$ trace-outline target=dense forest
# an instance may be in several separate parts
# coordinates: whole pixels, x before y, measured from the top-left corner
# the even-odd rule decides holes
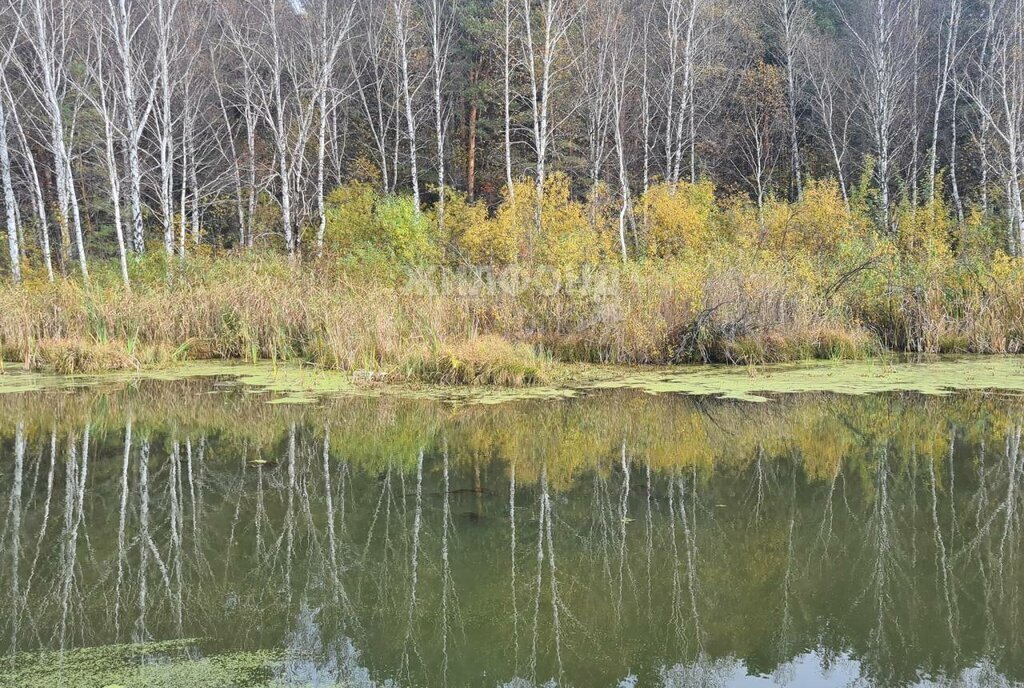
[[[945,201],[960,224],[975,216],[1004,228],[998,243],[1015,253],[1024,241],[1020,183],[1024,126],[1024,4],[1016,0],[649,0],[290,0],[157,0],[6,0],[2,16],[2,164],[6,226],[14,276],[24,253],[50,270],[90,256],[140,253],[159,242],[168,253],[187,253],[189,242],[248,246],[277,239],[291,252],[324,244],[332,189],[365,182],[382,194],[407,196],[410,213],[431,212],[442,226],[447,195],[493,207],[529,178],[540,200],[560,173],[571,197],[619,209],[609,247],[625,257],[659,250],[637,224],[637,204],[663,186],[672,195],[681,183],[712,185],[716,197],[748,195],[760,213],[774,200],[796,201],[815,180],[832,179],[845,203],[865,184],[873,223],[884,232],[900,232],[900,209]]]
[[[1024,0],[151,0],[3,0],[0,9],[0,152],[9,283],[76,282],[132,291],[148,285],[168,289],[167,271],[190,270],[188,285],[248,280],[244,295],[255,290],[251,270],[214,265],[262,258],[300,295],[355,272],[394,282],[395,270],[431,266],[464,271],[541,266],[565,276],[600,268],[634,309],[653,311],[638,344],[627,333],[591,346],[594,321],[610,321],[594,301],[573,301],[550,331],[540,312],[510,324],[494,314],[508,305],[466,306],[468,330],[536,343],[548,334],[587,342],[585,358],[632,361],[738,358],[700,344],[710,322],[727,340],[841,325],[898,350],[1017,351],[1024,336],[1022,167],[1024,157]],[[28,332],[11,319],[0,344],[75,336],[75,326]],[[8,309],[33,322],[43,316],[23,310],[32,293],[10,290]],[[124,339],[147,327],[90,314]],[[619,312],[608,331],[630,321]],[[174,302],[176,286],[156,300]],[[118,291],[91,298],[91,308]],[[534,300],[524,311],[551,306]],[[814,344],[816,356],[835,348]]]

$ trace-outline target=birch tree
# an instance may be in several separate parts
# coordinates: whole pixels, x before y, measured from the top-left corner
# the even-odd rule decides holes
[[[45,268],[49,282],[54,282],[54,274],[49,226],[45,199],[40,179],[40,173],[33,150],[21,118],[15,105],[18,101],[13,92],[4,72],[0,70],[0,99],[5,99],[8,106],[7,112],[8,134],[13,136],[22,159],[23,175],[30,192],[37,225],[38,236]]]
[[[188,68],[185,72],[185,77],[180,83],[181,103],[178,117],[180,134],[179,145],[180,173],[178,183],[178,231],[177,252],[180,259],[185,259],[188,245],[199,246],[201,236],[200,202],[201,190],[199,183],[199,145],[200,111],[205,98],[208,81],[196,78],[193,68]]]
[[[752,190],[759,217],[770,192],[773,174],[779,157],[778,142],[783,106],[781,102],[782,78],[777,68],[762,62],[748,69],[740,81],[738,92],[739,129],[737,141],[740,159],[745,167],[742,171]]]
[[[239,232],[242,245],[252,249],[255,238],[255,220],[259,196],[268,186],[268,175],[261,165],[258,153],[259,129],[263,120],[261,104],[266,92],[258,71],[259,60],[247,47],[249,43],[248,17],[243,12],[240,18],[226,11],[222,16],[225,26],[219,45],[215,46],[213,63],[216,71],[218,66],[233,59],[237,61],[235,69],[236,76],[233,80],[217,81],[219,102],[225,122],[230,122],[232,118],[228,111],[229,106],[237,111],[235,127],[245,137],[241,153],[236,151],[235,166],[238,170],[239,183],[244,189],[245,202],[243,207],[239,199]],[[242,157],[242,163],[238,163],[238,157]]]
[[[36,100],[45,114],[49,131],[50,153],[52,157],[57,201],[54,210],[61,234],[65,258],[70,252],[70,236],[72,231],[80,270],[83,278],[88,279],[88,269],[85,252],[80,211],[77,200],[70,148],[64,113],[64,97],[69,85],[68,75],[71,28],[76,19],[68,6],[58,0],[25,0],[15,9],[20,34],[28,48],[25,54],[16,57],[29,92]]]
[[[247,247],[247,228],[248,222],[245,203],[246,189],[243,183],[242,167],[240,159],[241,154],[236,141],[238,128],[229,112],[227,88],[220,76],[220,69],[217,64],[216,53],[211,60],[214,92],[217,100],[217,107],[223,123],[223,136],[218,137],[221,155],[230,167],[230,172],[234,190],[236,219],[238,226],[238,246]],[[248,191],[251,198],[254,193],[252,183]]]
[[[523,14],[524,36],[523,47],[529,82],[533,140],[536,164],[535,175],[535,194],[536,198],[535,221],[537,235],[542,231],[542,212],[548,152],[552,140],[551,101],[560,69],[559,62],[562,46],[576,18],[576,10],[568,0],[538,0],[536,18],[532,0],[523,0]],[[536,32],[534,26],[535,20],[540,28]]]
[[[609,204],[614,254],[627,259],[641,249],[633,198],[662,179],[670,190],[703,174],[722,196],[745,186],[752,206],[762,207],[774,193],[795,202],[812,176],[834,176],[848,205],[852,175],[872,169],[870,202],[881,230],[898,232],[896,203],[949,199],[958,219],[977,207],[986,217],[1005,216],[1007,245],[1019,254],[1024,244],[1024,149],[1023,0],[835,0],[830,8],[808,0],[441,0],[228,0],[216,3],[166,0],[0,0],[5,69],[0,70],[0,209],[13,281],[26,278],[29,264],[88,276],[87,250],[120,259],[122,276],[161,230],[165,254],[184,256],[197,241],[244,247],[278,236],[288,256],[324,252],[335,184],[378,182],[380,194],[404,194],[419,217],[429,202],[444,233],[453,222],[452,189],[464,190],[478,212],[514,195],[517,173],[531,175],[534,214],[522,242],[529,255],[544,228],[545,187],[554,169],[569,174],[576,202],[587,193]],[[779,77],[770,97],[743,73],[763,59]],[[451,157],[465,154],[465,175],[451,168]],[[590,203],[592,230],[603,206]]]
[[[19,244],[18,223],[16,215],[16,200],[13,183],[12,166],[9,148],[9,111],[11,106],[7,101],[5,88],[0,93],[0,183],[2,187],[5,211],[6,230],[12,280],[16,284],[21,283],[21,250]],[[6,82],[6,72],[10,59],[11,51],[9,49],[0,55],[0,80]]]
[[[335,10],[329,0],[325,0],[317,6],[317,16],[319,28],[316,55],[320,64],[320,69],[314,90],[317,106],[318,133],[317,138],[317,204],[318,224],[316,242],[318,253],[322,253],[326,228],[325,178],[328,143],[328,123],[337,109],[339,101],[337,96],[336,71],[342,47],[349,39],[354,9],[351,4],[347,10]],[[347,84],[341,88],[343,96],[348,92]]]
[[[931,205],[935,201],[936,189],[937,157],[941,117],[943,108],[956,67],[955,63],[958,50],[958,40],[962,11],[962,0],[950,0],[944,18],[944,24],[938,60],[938,71],[935,88],[932,118],[931,139],[929,151],[928,188],[928,200]]]
[[[619,246],[623,262],[629,259],[626,241],[626,233],[627,221],[632,221],[632,203],[627,158],[626,142],[627,116],[627,100],[631,93],[629,86],[631,78],[635,76],[633,69],[633,48],[636,37],[636,32],[631,25],[624,41],[611,55],[611,71],[613,123],[614,141],[618,168],[621,202],[618,221]],[[644,142],[646,154],[646,139]]]
[[[128,164],[128,194],[130,202],[131,244],[134,251],[141,253],[145,247],[142,195],[142,176],[141,141],[153,107],[157,81],[154,77],[151,61],[146,58],[149,48],[143,41],[143,25],[151,9],[131,0],[107,0],[105,17],[109,32],[109,38],[119,61],[119,79],[117,79],[124,116],[121,138]],[[161,24],[160,29],[167,28]]]
[[[281,231],[288,254],[294,257],[298,246],[293,203],[293,182],[303,162],[304,150],[317,100],[303,99],[310,94],[301,89],[308,86],[308,73],[299,72],[309,65],[302,55],[302,45],[309,42],[298,33],[293,7],[281,12],[279,0],[260,0],[231,32],[231,38],[236,55],[252,75],[251,88],[246,90],[246,98],[253,98],[255,111],[266,126],[272,142],[281,216]]]
[[[790,199],[799,199],[802,194],[802,177],[799,128],[798,123],[798,101],[800,97],[800,85],[797,70],[802,62],[800,54],[804,49],[810,22],[812,18],[801,0],[771,0],[768,4],[768,16],[777,34],[779,61],[784,71],[786,91],[786,102],[791,182]]]
[[[615,97],[611,66],[613,50],[620,39],[621,17],[614,3],[595,0],[589,4],[587,14],[582,18],[580,34],[582,46],[578,60],[579,83],[586,116],[586,125],[589,177],[592,192],[596,190],[606,160],[609,136],[613,123],[613,101]]]
[[[156,104],[156,124],[155,131],[158,148],[158,166],[160,179],[158,189],[165,252],[170,256],[175,254],[174,201],[174,144],[176,124],[174,94],[177,77],[176,73],[178,65],[174,64],[179,56],[180,43],[176,39],[176,21],[180,0],[156,0],[155,16]],[[145,246],[136,242],[133,249],[140,253],[145,250]],[[141,236],[133,236],[133,242],[141,241]]]
[[[110,80],[107,71],[106,42],[100,30],[94,27],[92,59],[87,61],[89,79],[81,88],[91,102],[103,125],[104,159],[107,176],[122,280],[126,288],[130,288],[122,212],[121,170],[119,168],[116,150],[117,142],[124,139],[120,129],[121,120],[130,128],[130,119],[122,115],[117,99],[112,96]],[[93,27],[100,25],[98,21]]]
[[[690,182],[696,181],[696,164],[694,153],[694,136],[696,117],[696,86],[698,62],[703,44],[710,34],[711,23],[708,19],[713,0],[664,0],[665,7],[663,39],[666,45],[666,52],[664,103],[665,116],[664,137],[665,178],[673,185],[680,181],[685,154],[689,148]]]
[[[991,102],[994,96],[994,89],[992,81],[983,77],[994,69],[995,52],[992,48],[994,43],[996,7],[999,0],[987,0],[984,13],[983,28],[981,32],[980,45],[969,66],[970,77],[958,82],[958,92],[969,92],[968,100]],[[974,136],[980,159],[979,181],[980,203],[983,215],[990,216],[989,194],[990,176],[992,169],[991,154],[991,129],[989,121],[983,116],[975,117]]]
[[[412,47],[412,5],[410,0],[392,0],[395,43],[400,78],[401,94],[406,126],[406,138],[409,150],[409,160],[413,207],[416,213],[420,212],[421,204],[418,169],[417,128],[417,120],[413,101],[415,90],[412,80],[410,63]]]
[[[393,35],[388,29],[387,5],[371,0],[366,0],[358,5],[358,30],[362,40],[348,42],[349,61],[355,78],[354,87],[371,141],[366,144],[381,174],[381,189],[386,192],[393,192],[396,183],[395,176],[390,173],[390,151],[398,146],[398,116],[400,100],[398,82],[398,72],[393,61],[386,58],[395,52]],[[363,49],[356,52],[356,46]]]
[[[895,158],[906,138],[899,125],[903,115],[902,109],[907,103],[907,88],[913,64],[907,57],[916,46],[917,37],[911,34],[911,21],[913,17],[914,0],[872,0],[866,4],[863,25],[857,26],[846,13],[844,18],[859,47],[864,63],[862,78],[862,91],[868,131],[875,163],[874,174],[880,197],[879,224],[887,231],[891,231],[891,188]]]
[[[439,230],[444,234],[445,182],[445,149],[449,116],[449,107],[444,96],[444,89],[455,25],[454,4],[449,0],[427,0],[427,15],[430,28],[431,69],[434,115],[437,171],[439,196],[436,210]]]
[[[503,125],[502,130],[503,134],[506,187],[510,198],[514,198],[514,184],[512,168],[511,106],[512,96],[512,84],[513,58],[512,35],[514,19],[513,0],[501,0],[502,14],[503,38],[502,52],[503,102]]]
[[[820,41],[808,51],[806,67],[810,86],[811,101],[818,125],[810,130],[825,149],[836,174],[836,179],[846,205],[849,206],[849,185],[847,171],[850,131],[856,112],[854,102],[855,96],[851,91],[851,79],[840,55],[835,47]]]
[[[1008,245],[1016,255],[1020,255],[1024,246],[1024,203],[1022,203],[1020,180],[1024,138],[1024,0],[1002,0],[992,4],[986,20],[990,30],[990,58],[976,70],[977,79],[969,91],[972,100],[998,146],[999,161],[1006,184],[1007,194]]]

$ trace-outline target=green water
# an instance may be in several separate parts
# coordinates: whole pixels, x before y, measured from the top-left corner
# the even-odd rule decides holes
[[[507,686],[1016,685],[1024,680],[1024,457],[1020,445],[1024,398],[1010,393],[971,391],[940,397],[905,392],[856,396],[817,393],[787,395],[762,403],[624,390],[593,391],[575,398],[460,406],[422,399],[348,398],[284,407],[227,380],[212,378],[0,394],[0,686]]]

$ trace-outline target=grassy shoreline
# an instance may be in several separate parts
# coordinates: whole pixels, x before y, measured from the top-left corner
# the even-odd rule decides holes
[[[115,277],[96,269],[92,282],[30,280],[21,285],[0,287],[0,358],[31,369],[71,374],[140,369],[189,361],[290,362],[343,372],[372,381],[523,387],[557,382],[571,364],[654,365],[705,363],[757,365],[817,359],[844,360],[908,353],[1016,353],[1024,349],[1024,300],[1005,288],[993,293],[949,294],[928,313],[908,307],[906,294],[892,288],[864,294],[839,294],[813,289],[797,267],[728,257],[700,263],[677,260],[605,265],[569,273],[536,266],[494,273],[475,270],[401,269],[381,264],[354,264],[333,258],[299,265],[273,254],[194,256],[187,264],[165,259],[137,263],[131,291],[124,289]]]

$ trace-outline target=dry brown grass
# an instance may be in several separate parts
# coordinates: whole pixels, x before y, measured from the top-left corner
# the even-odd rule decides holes
[[[1012,351],[1019,347],[1023,304],[976,288],[953,302],[936,302],[933,294],[897,300],[888,293],[872,301],[821,297],[802,275],[777,264],[761,265],[754,260],[732,259],[712,265],[681,260],[605,266],[593,274],[555,275],[543,269],[524,269],[511,278],[483,281],[470,276],[432,273],[427,276],[345,267],[333,262],[295,264],[274,255],[195,257],[189,263],[136,267],[132,292],[99,274],[88,287],[70,279],[0,287],[0,357],[69,373],[126,368],[184,359],[299,360],[343,371],[370,370],[393,377],[418,378],[440,383],[522,385],[545,381],[551,362],[591,362],[626,364],[701,362],[763,363],[812,358],[856,358],[881,351],[884,346],[932,351]]]
[[[494,334],[476,337],[412,356],[402,368],[407,378],[443,385],[490,385],[510,387],[519,387],[539,384],[550,381],[549,362],[529,345],[511,342]]]

